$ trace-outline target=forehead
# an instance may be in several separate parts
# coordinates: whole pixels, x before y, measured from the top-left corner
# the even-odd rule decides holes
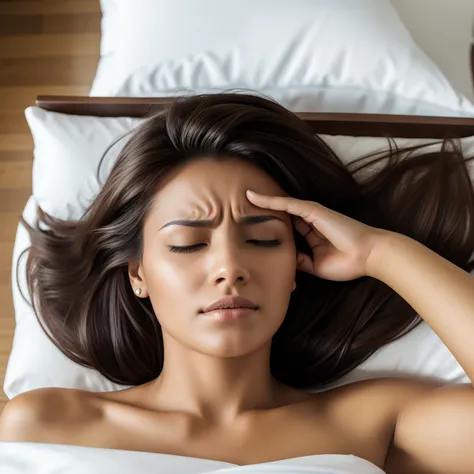
[[[154,219],[163,220],[180,216],[196,218],[203,213],[213,212],[216,207],[231,208],[243,214],[259,209],[259,214],[274,214],[284,218],[289,222],[290,218],[285,212],[268,210],[254,206],[246,197],[245,193],[246,189],[251,189],[261,193],[273,195],[287,195],[275,180],[261,169],[252,163],[234,158],[218,159],[204,157],[186,164],[181,168],[170,175],[162,184],[157,191],[152,212]]]

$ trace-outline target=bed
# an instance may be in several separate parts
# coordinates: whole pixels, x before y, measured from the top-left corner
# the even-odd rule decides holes
[[[363,136],[373,137],[378,136],[386,136],[412,138],[433,138],[466,137],[474,135],[474,118],[456,117],[421,116],[385,114],[340,113],[295,112],[298,116],[309,123],[318,134]],[[152,97],[147,98],[97,97],[47,96],[39,95],[36,101],[36,105],[45,110],[64,114],[107,117],[143,117],[163,109],[172,101],[173,97],[160,98]]]
[[[387,147],[386,137],[395,137],[398,144],[430,143],[436,149],[440,138],[461,138],[465,154],[474,154],[474,105],[452,88],[433,62],[417,47],[387,0],[296,0],[290,3],[282,0],[243,0],[239,3],[208,0],[201,2],[199,11],[190,0],[159,1],[149,0],[101,0],[103,12],[101,58],[89,97],[40,96],[25,113],[34,141],[33,190],[22,214],[30,224],[36,220],[35,207],[37,203],[48,213],[61,218],[80,218],[83,209],[100,191],[96,177],[97,165],[104,151],[119,137],[131,130],[152,113],[163,108],[176,96],[198,92],[215,92],[230,89],[256,90],[277,100],[303,119],[348,163],[362,155]],[[125,388],[106,379],[97,372],[80,366],[65,357],[43,333],[30,306],[22,297],[20,289],[26,294],[23,251],[29,247],[29,238],[23,227],[18,226],[12,260],[12,282],[16,325],[13,345],[3,388],[9,398],[41,387],[62,387],[96,391],[111,391]],[[271,466],[241,466],[181,456],[34,443],[0,443],[0,470],[9,474],[42,473],[145,473],[156,472],[173,474],[274,472]],[[385,346],[334,385],[381,376],[414,377],[438,380],[446,384],[467,383],[469,379],[447,348],[427,325],[423,323],[398,340]],[[230,31],[240,39],[236,47],[228,40],[216,45],[215,32],[202,25],[219,24],[220,40]],[[244,35],[254,40],[252,51],[229,20],[241,24],[252,17]],[[302,464],[291,460],[278,466],[278,472],[308,472]],[[103,169],[105,178],[124,143],[113,145]],[[181,35],[173,26],[172,18],[178,18],[191,36]],[[272,25],[287,26],[268,31],[269,17]],[[150,18],[158,18],[162,27],[158,29]],[[329,455],[325,472],[331,472],[331,459]],[[349,35],[342,42],[341,30]],[[190,40],[198,34],[201,42]],[[220,23],[211,17],[218,13]],[[267,35],[258,35],[263,27]]]
[[[35,142],[35,163],[33,171],[33,193],[23,213],[28,222],[34,222],[34,206],[37,202],[48,212],[60,217],[80,216],[83,206],[99,191],[98,187],[87,188],[102,153],[115,135],[131,129],[149,115],[165,106],[172,98],[112,98],[39,96],[36,105],[27,109],[26,114]],[[111,391],[127,388],[108,381],[97,372],[79,366],[65,357],[42,332],[32,310],[22,298],[15,283],[18,275],[20,284],[25,291],[24,260],[19,262],[17,274],[16,267],[20,253],[29,246],[28,235],[19,226],[15,244],[12,275],[16,322],[15,338],[7,369],[4,390],[10,398],[26,391],[48,386],[75,388],[96,391]],[[41,459],[42,472],[51,473],[60,467],[61,472],[114,472],[117,468],[123,473],[160,471],[174,473],[223,472],[266,472],[256,468],[225,465],[207,460],[164,454],[142,453],[36,443],[0,443],[0,466],[7,466],[7,473],[38,472],[37,467]],[[474,152],[474,118],[431,117],[367,114],[301,113],[301,118],[305,120],[342,156],[349,161],[366,152],[384,147],[388,136],[396,137],[398,143],[434,142],[443,137],[462,137],[463,148],[469,153]],[[423,323],[402,338],[382,348],[361,365],[333,385],[382,376],[416,377],[437,380],[449,384],[470,382],[467,376],[446,347],[426,324]],[[298,466],[291,463],[278,467],[297,474]],[[69,156],[65,154],[64,143],[69,147]],[[71,151],[72,143],[78,146]]]

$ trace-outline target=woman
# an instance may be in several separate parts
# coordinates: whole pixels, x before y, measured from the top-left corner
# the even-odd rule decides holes
[[[305,388],[324,387],[358,365],[380,347],[412,329],[423,318],[437,333],[474,381],[474,280],[469,274],[474,243],[474,193],[463,153],[447,141],[440,151],[411,156],[415,149],[397,150],[346,166],[303,121],[276,103],[257,96],[241,94],[213,94],[177,99],[167,110],[142,123],[125,145],[99,195],[78,222],[63,222],[38,211],[43,227],[28,227],[32,243],[27,263],[29,292],[36,295],[35,308],[54,343],[72,360],[97,370],[114,382],[135,386],[118,392],[95,393],[61,388],[40,389],[21,394],[7,404],[0,421],[0,439],[7,441],[32,441],[166,453],[245,465],[308,457],[315,469],[326,454],[346,472],[429,473],[474,473],[474,392],[472,386],[443,387],[414,380],[378,379],[310,393]],[[360,176],[373,165],[382,163],[382,169]]]

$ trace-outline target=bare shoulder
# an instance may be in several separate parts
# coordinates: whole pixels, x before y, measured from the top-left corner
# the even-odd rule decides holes
[[[60,388],[41,388],[19,394],[7,403],[0,417],[0,441],[19,441],[61,443],[61,437],[67,435],[65,428],[72,429],[77,428],[79,424],[87,423],[100,415],[97,404],[93,402],[95,398],[90,392],[80,390]]]
[[[327,410],[333,423],[340,427],[350,437],[360,440],[363,444],[373,446],[381,456],[385,456],[392,441],[395,427],[399,416],[405,406],[435,390],[440,384],[418,380],[395,378],[380,378],[351,383],[331,389],[323,393],[327,401]]]
[[[424,380],[417,378],[408,378],[386,377],[384,378],[377,378],[359,381],[340,386],[333,389],[335,394],[338,393],[343,396],[354,395],[371,395],[375,397],[386,395],[392,398],[403,400],[407,397],[420,395],[441,386],[439,382]]]
[[[385,418],[392,418],[394,422],[400,411],[406,404],[426,395],[442,385],[438,382],[426,381],[418,379],[400,378],[379,378],[360,381],[337,387],[326,392],[329,399],[335,403],[332,403],[336,412],[349,410],[354,413],[354,417],[359,412],[362,416],[368,413],[372,413],[374,417],[377,413]]]

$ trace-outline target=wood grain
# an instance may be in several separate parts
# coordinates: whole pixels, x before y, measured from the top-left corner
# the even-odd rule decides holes
[[[31,134],[27,133],[0,133],[0,149],[10,151],[20,151],[31,150],[33,146],[33,140]]]
[[[0,36],[27,35],[61,33],[67,34],[76,33],[95,33],[100,31],[101,19],[101,15],[98,11],[97,13],[56,14],[49,14],[23,15],[4,13],[0,15]]]
[[[21,212],[17,212],[3,212],[0,217],[2,224],[0,227],[0,243],[11,243],[15,236],[16,231],[18,224],[18,220]],[[31,174],[31,164],[30,167],[30,176]]]
[[[26,160],[31,161],[33,156],[33,154],[31,150],[25,151],[8,151],[0,150],[0,163],[3,162],[13,162],[24,161]]]
[[[0,112],[0,314],[0,413],[8,399],[3,391],[4,376],[12,344],[15,325],[12,292],[11,274],[12,254],[19,218],[30,195],[32,183],[31,174],[33,159],[33,141],[24,114],[25,108],[35,104],[35,98],[39,95],[88,95],[98,63],[100,47],[100,26],[101,16],[99,0],[17,0],[13,1],[0,1],[0,101],[2,105]]]
[[[20,134],[29,133],[29,128],[23,113],[23,109],[20,109],[16,111],[8,111],[0,112],[0,129],[1,133],[6,134]]]
[[[0,189],[18,189],[31,188],[32,184],[32,166],[31,159],[27,161],[18,161],[0,162]]]
[[[43,35],[39,34],[26,36],[0,36],[0,59],[45,58],[67,57],[68,53],[71,49],[75,49],[75,57],[82,56],[92,56],[97,60],[99,56],[98,44],[100,44],[100,34],[94,33],[78,33],[76,34],[55,34]]]
[[[29,15],[48,15],[67,14],[90,13],[97,14],[98,11],[97,0],[46,0],[42,1],[20,0],[16,0],[12,2],[4,2],[0,3],[0,14],[9,15],[13,16],[14,15],[24,16]]]
[[[20,215],[28,199],[31,194],[31,187],[26,188],[14,189],[0,189],[0,213],[7,212],[18,212]],[[2,258],[10,259],[12,255],[4,256],[3,254]],[[1,259],[0,259],[0,262],[6,261]]]
[[[90,89],[90,85],[79,86],[75,85],[60,86],[41,85],[35,84],[31,86],[12,86],[0,87],[0,103],[2,104],[1,111],[14,111],[16,116],[18,111],[23,112],[25,106],[31,105],[35,105],[36,97],[40,94],[48,95],[60,92],[61,95],[65,95],[67,96],[77,94],[79,90],[81,95],[88,95]]]
[[[0,87],[6,87],[10,85],[23,86],[63,85],[65,83],[72,85],[84,85],[91,84],[94,77],[98,62],[99,56],[79,56],[77,57],[60,57],[54,58],[50,57],[40,58],[18,58],[0,59]]]

